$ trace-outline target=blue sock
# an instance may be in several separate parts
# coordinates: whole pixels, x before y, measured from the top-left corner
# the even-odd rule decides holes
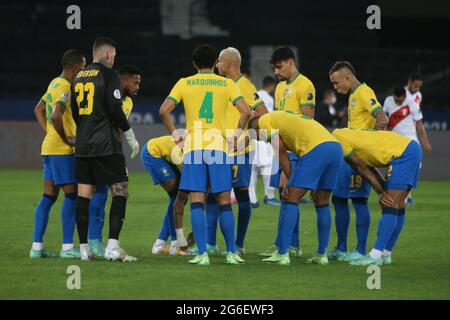
[[[33,242],[43,242],[43,238],[48,222],[49,215],[51,208],[56,201],[57,197],[52,196],[44,194],[41,198],[35,210],[35,216],[34,231]]]
[[[216,240],[217,228],[219,216],[219,211],[218,206],[216,202],[216,198],[214,194],[209,194],[207,200],[206,214],[207,226],[207,243],[212,246],[216,246]]]
[[[371,219],[368,204],[366,198],[356,198],[351,200],[355,209],[356,215],[356,223],[357,245],[356,249],[361,255],[366,255],[366,246],[367,240],[370,224]]]
[[[385,248],[386,250],[391,251],[392,251],[403,228],[405,221],[405,208],[399,209],[399,210],[397,218],[397,223],[395,228],[391,235],[391,236]]]
[[[296,222],[292,235],[290,246],[296,248],[300,248],[300,244],[299,229],[299,222],[300,218],[299,209],[297,205],[296,218]]]
[[[348,199],[335,196],[332,197],[332,202],[334,206],[335,210],[335,222],[337,237],[338,238],[337,247],[338,251],[347,252],[347,242],[348,232],[350,220],[350,210],[348,204]]]
[[[162,240],[167,241],[168,237],[172,235],[172,227],[174,229],[173,207],[176,197],[169,197],[169,201],[166,210],[163,221],[158,238]],[[176,230],[173,230],[174,234]],[[176,237],[171,240],[176,239]]]
[[[279,249],[280,245],[280,234],[281,216],[281,207],[280,209],[278,223],[276,239],[275,238],[274,245],[276,245]],[[281,188],[278,188],[279,192],[280,201],[282,198],[282,194],[283,188],[279,187]]]
[[[238,203],[238,219],[237,226],[236,245],[240,247],[240,248],[244,248],[244,241],[248,227],[252,212],[251,203],[250,204],[249,194],[248,190],[236,189],[235,193]]]
[[[296,225],[297,213],[299,209],[297,204],[292,202],[283,201],[281,207],[279,231],[279,241],[280,239],[278,253],[281,254],[286,254],[288,250],[290,242],[292,238],[292,234],[295,226]]]
[[[191,224],[195,240],[197,244],[198,251],[200,255],[206,252],[206,219],[204,211],[204,204],[200,202],[192,202],[191,205]]]
[[[236,253],[235,240],[235,226],[234,215],[232,209],[231,204],[222,205],[218,206],[220,226],[221,230],[226,242],[227,252]]]
[[[397,223],[397,216],[399,210],[395,208],[387,207],[389,208],[383,208],[381,218],[379,222],[378,227],[377,236],[374,248],[378,250],[383,251],[386,247],[386,246],[390,239],[396,227]]]
[[[66,194],[63,202],[61,212],[62,228],[63,244],[73,244],[73,237],[75,229],[76,219],[75,215],[76,205],[76,193],[72,193],[70,194]]]
[[[102,241],[102,232],[104,223],[105,215],[105,209],[108,193],[108,185],[97,185],[96,190],[90,203],[89,210],[89,217],[88,240],[97,240]]]
[[[317,219],[318,241],[319,245],[318,246],[317,254],[322,255],[326,253],[328,248],[330,231],[331,229],[331,215],[329,205],[325,205],[316,207]]]

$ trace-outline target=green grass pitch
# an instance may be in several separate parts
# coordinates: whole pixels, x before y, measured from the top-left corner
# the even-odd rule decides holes
[[[130,196],[127,208],[126,221],[121,236],[121,244],[130,254],[138,257],[139,261],[134,264],[101,261],[83,262],[78,260],[46,259],[33,260],[27,257],[32,239],[34,208],[42,192],[41,171],[0,170],[0,193],[1,197],[0,214],[1,255],[0,264],[0,299],[450,299],[450,252],[449,248],[450,204],[450,182],[437,182],[421,181],[414,194],[416,205],[407,209],[406,225],[393,254],[394,265],[381,267],[381,290],[368,290],[366,284],[369,275],[364,267],[353,267],[343,263],[331,262],[329,266],[307,265],[304,258],[292,258],[290,267],[262,264],[257,254],[273,241],[278,220],[278,208],[263,205],[254,210],[246,241],[246,264],[238,266],[226,265],[223,256],[213,256],[209,267],[192,266],[187,263],[188,257],[151,255],[151,248],[160,227],[166,204],[166,196],[160,187],[153,185],[145,173],[130,174]],[[316,249],[315,211],[311,205],[301,206],[301,241],[305,256],[309,257]],[[45,239],[47,248],[59,252],[61,243],[60,209],[62,201],[61,195],[52,211]],[[67,277],[66,270],[69,265],[78,265],[81,269],[81,290],[69,290],[66,286]],[[372,221],[368,245],[373,246],[380,210],[373,196],[370,202]],[[354,214],[353,212],[349,237],[351,249],[355,245]],[[185,233],[190,232],[189,209],[185,216]],[[336,239],[333,224],[331,237],[330,250],[334,246]],[[218,234],[219,244],[223,249],[222,235]]]

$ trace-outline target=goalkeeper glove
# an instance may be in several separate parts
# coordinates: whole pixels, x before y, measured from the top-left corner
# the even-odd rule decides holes
[[[133,130],[130,128],[128,131],[124,132],[125,137],[132,151],[131,156],[132,160],[138,154],[139,150],[139,144],[135,137]]]

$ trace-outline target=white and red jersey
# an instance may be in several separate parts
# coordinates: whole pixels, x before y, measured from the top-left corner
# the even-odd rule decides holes
[[[405,86],[406,96],[406,98],[408,98],[415,102],[419,107],[420,107],[422,99],[422,95],[420,91],[414,92],[416,93],[411,93],[408,88],[409,87]]]
[[[416,130],[416,122],[423,118],[419,105],[412,100],[407,97],[400,106],[395,101],[393,96],[388,96],[385,100],[383,107],[383,111],[388,114],[389,120],[389,126],[391,130],[414,140],[419,143]]]

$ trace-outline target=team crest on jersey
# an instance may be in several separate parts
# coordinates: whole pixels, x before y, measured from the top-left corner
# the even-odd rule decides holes
[[[353,100],[352,98],[351,107],[355,107],[356,102],[354,98]]]
[[[118,99],[122,98],[121,97],[120,91],[119,89],[115,89],[113,93],[115,98]]]
[[[69,94],[67,92],[63,92],[65,93],[62,93],[60,98],[64,101],[68,101]]]
[[[313,100],[314,97],[313,93],[309,92],[307,95],[307,100]]]
[[[258,94],[255,92],[253,95],[253,99],[256,100],[260,98]]]
[[[372,98],[369,100],[369,101],[371,105],[375,105],[376,104],[376,100]]]
[[[161,169],[162,174],[166,177],[169,176],[169,171],[168,173],[167,167],[166,169],[165,167]]]
[[[291,96],[293,91],[291,88],[287,88],[283,93],[283,98],[286,98]]]

